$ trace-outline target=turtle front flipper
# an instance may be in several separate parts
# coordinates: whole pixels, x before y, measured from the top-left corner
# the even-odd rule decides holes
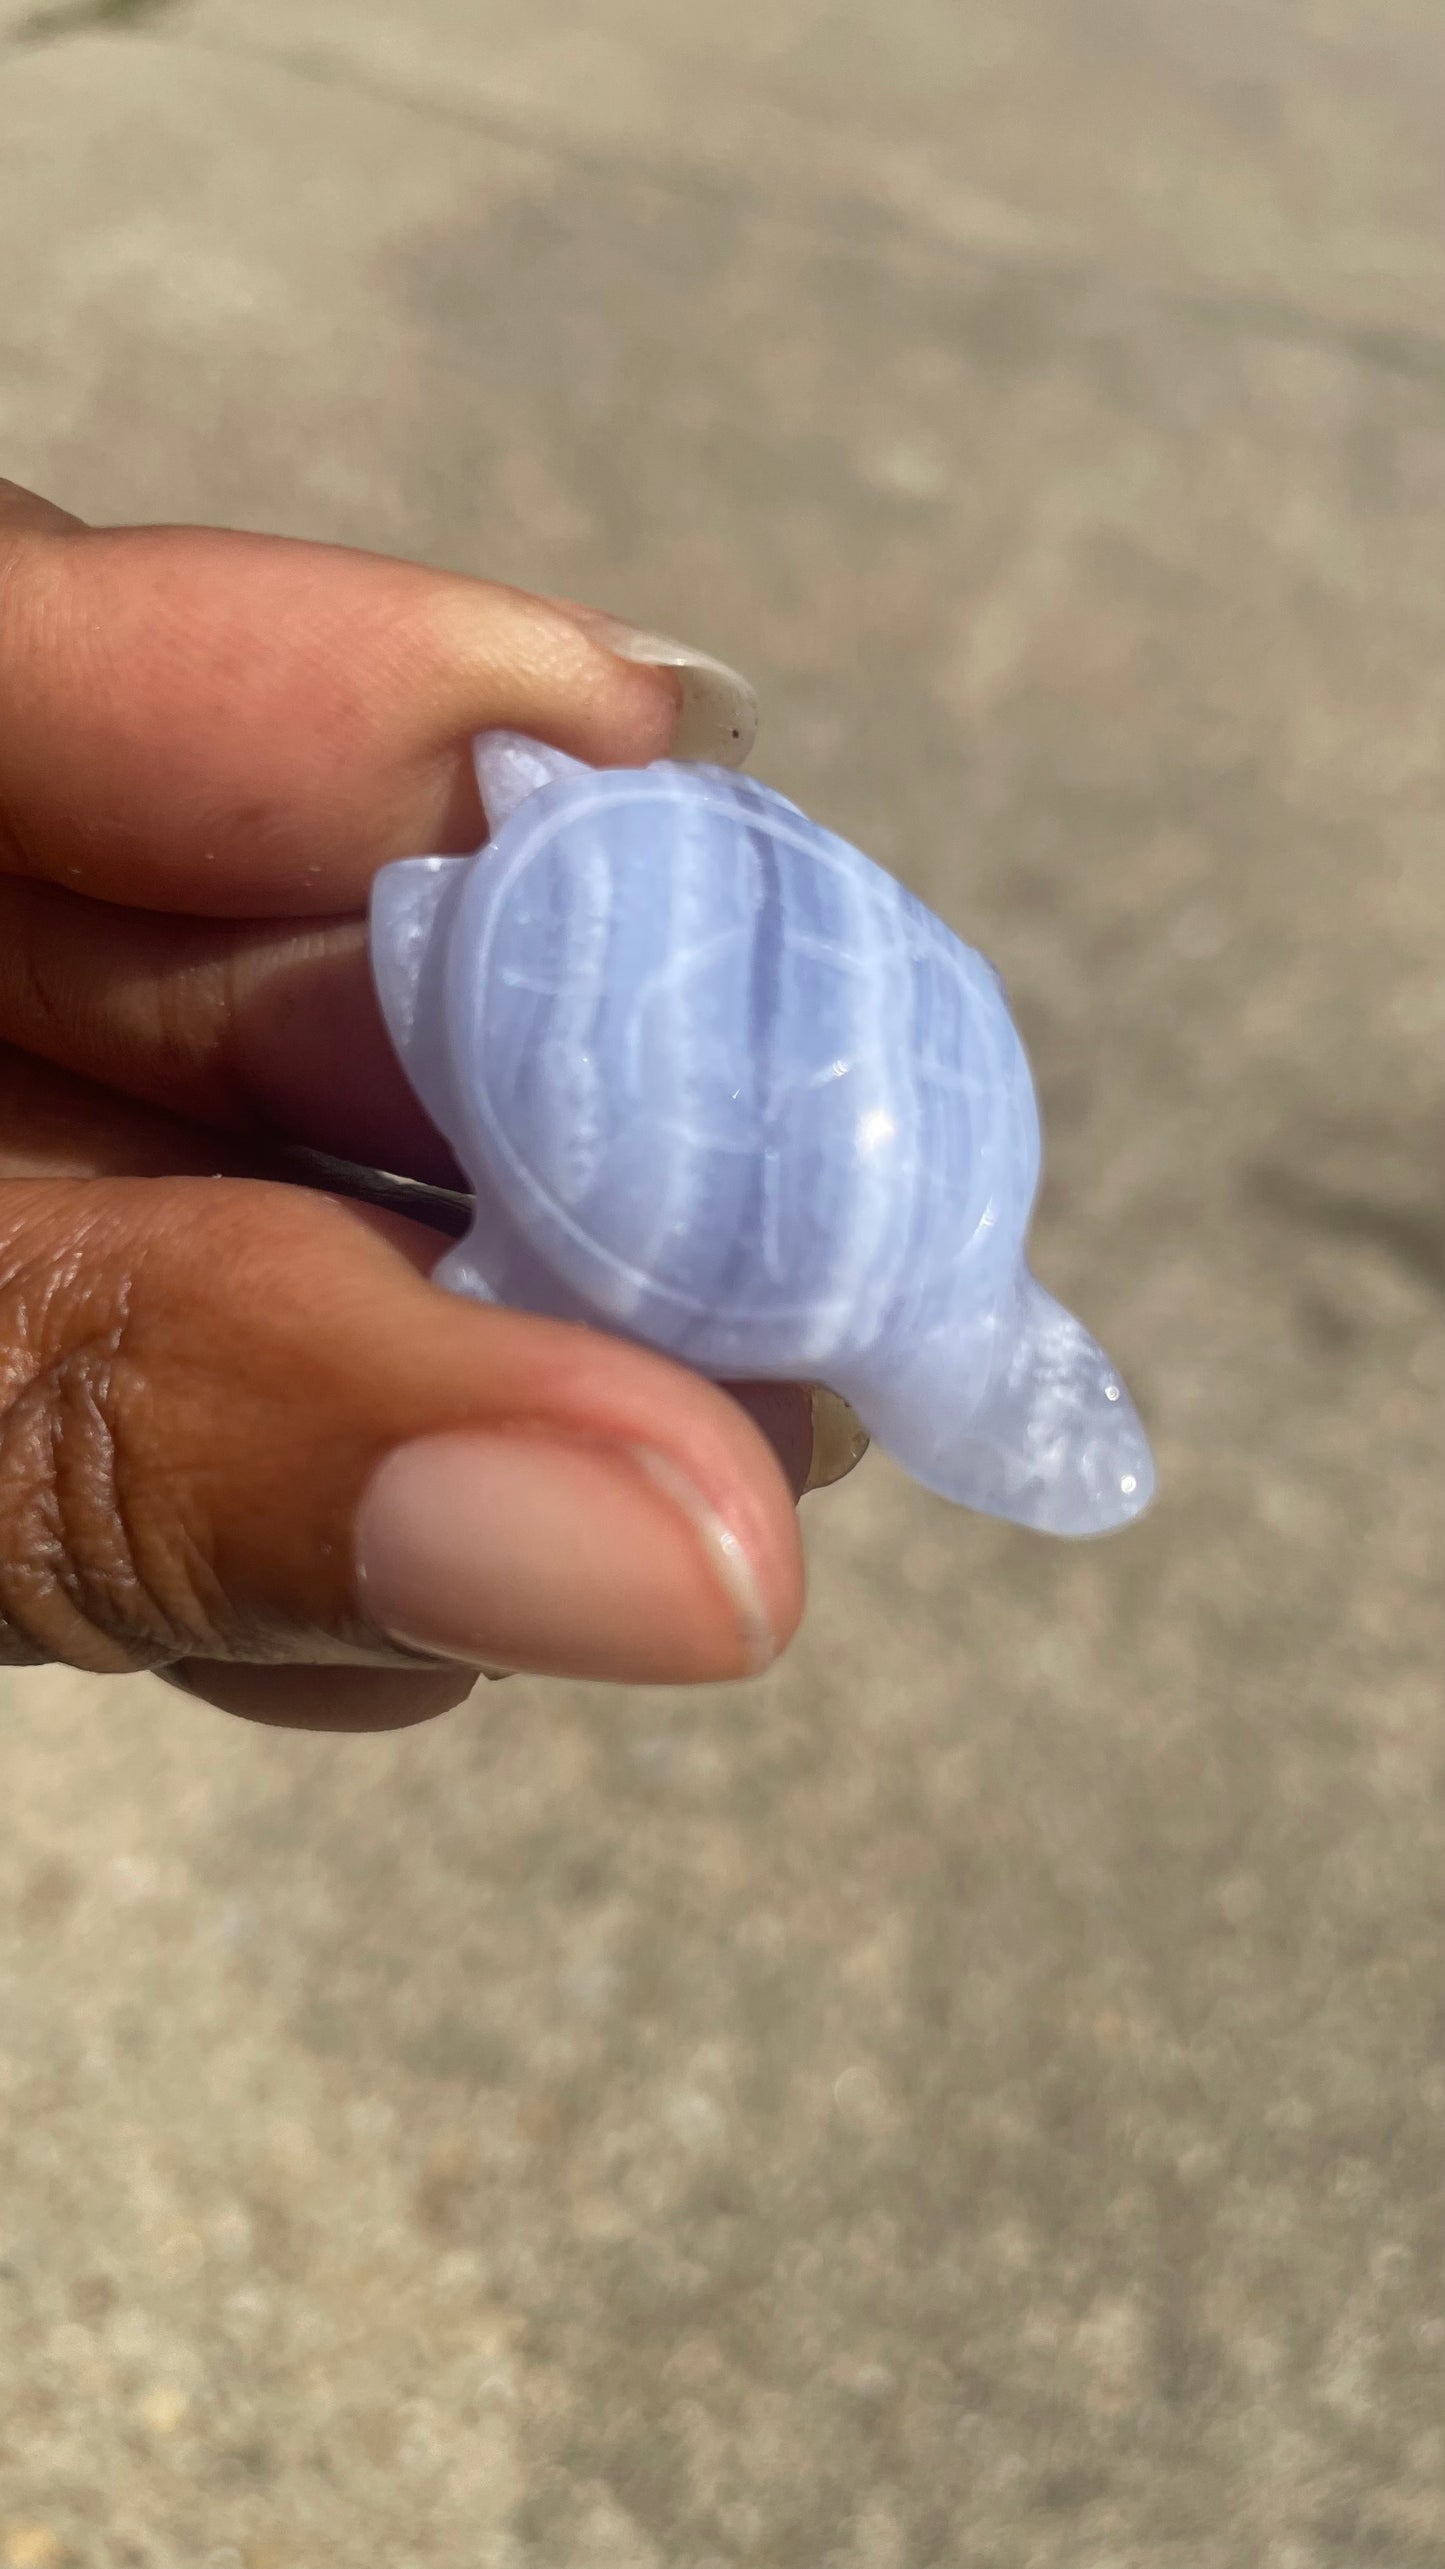
[[[461,1122],[453,1085],[444,996],[448,943],[458,901],[474,859],[430,856],[401,860],[382,868],[373,881],[370,904],[370,949],[373,978],[386,1027],[412,1087],[429,1117],[459,1154]]]
[[[448,1291],[471,1300],[526,1310],[540,1316],[576,1322],[595,1321],[594,1309],[538,1258],[484,1178],[477,1196],[473,1223],[465,1236],[450,1247],[431,1270],[432,1281]]]
[[[473,743],[473,764],[491,838],[495,840],[518,807],[545,786],[569,778],[585,777],[594,771],[564,752],[514,732],[498,730],[478,734]]]

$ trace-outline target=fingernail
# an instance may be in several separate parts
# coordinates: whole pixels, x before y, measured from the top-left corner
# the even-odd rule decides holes
[[[803,1494],[835,1484],[853,1471],[869,1449],[870,1437],[851,1405],[840,1395],[820,1384],[810,1385],[812,1413],[812,1458]]]
[[[644,1448],[556,1441],[521,1433],[469,1430],[429,1436],[395,1451],[380,1464],[363,1497],[354,1534],[359,1599],[371,1623],[395,1641],[451,1660],[623,1682],[697,1682],[757,1673],[775,1657],[776,1643],[757,1570],[735,1533],[676,1463]]]
[[[678,640],[636,627],[596,610],[586,612],[587,626],[618,656],[636,664],[666,668],[676,673],[681,692],[681,715],[670,753],[676,759],[740,767],[746,762],[756,739],[758,712],[756,693],[741,674],[720,660]]]
[[[814,1447],[812,1405],[808,1386],[792,1382],[764,1381],[727,1381],[721,1386],[755,1423],[773,1450],[796,1497],[807,1488]]]

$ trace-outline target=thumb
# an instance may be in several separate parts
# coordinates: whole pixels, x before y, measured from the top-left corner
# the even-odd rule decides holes
[[[324,1196],[236,1179],[20,1181],[0,1187],[0,1661],[59,1659],[104,1672],[203,1660],[415,1666],[418,1657],[636,1682],[737,1678],[768,1664],[802,1611],[801,1562],[791,1496],[771,1446],[729,1395],[658,1356],[580,1328],[455,1301],[424,1280],[436,1241],[413,1225]]]

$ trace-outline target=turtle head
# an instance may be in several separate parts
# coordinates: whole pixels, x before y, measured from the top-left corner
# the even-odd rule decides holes
[[[421,856],[397,861],[380,870],[373,884],[370,907],[370,942],[374,981],[389,1034],[416,1093],[435,1125],[456,1145],[460,1126],[445,1035],[444,977],[451,930],[462,888],[474,860],[463,856]],[[583,763],[549,746],[509,731],[479,733],[473,743],[473,761],[490,837],[495,840],[521,804],[550,784],[592,773]]]

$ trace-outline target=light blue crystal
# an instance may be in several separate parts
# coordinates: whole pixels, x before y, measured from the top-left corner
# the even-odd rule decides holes
[[[477,1208],[470,1235],[439,1262],[436,1280],[456,1292],[607,1327],[670,1353],[713,1377],[821,1380],[849,1398],[873,1437],[921,1482],[950,1499],[1060,1535],[1101,1533],[1139,1514],[1154,1486],[1149,1448],[1133,1406],[1102,1349],[1031,1277],[1023,1258],[1041,1151],[1033,1081],[996,972],[891,877],[762,784],[720,769],[663,762],[639,771],[597,771],[510,734],[479,739],[477,771],[493,837],[475,858],[422,857],[385,867],[373,887],[372,964],[387,1025],[416,1092],[472,1180]]]

